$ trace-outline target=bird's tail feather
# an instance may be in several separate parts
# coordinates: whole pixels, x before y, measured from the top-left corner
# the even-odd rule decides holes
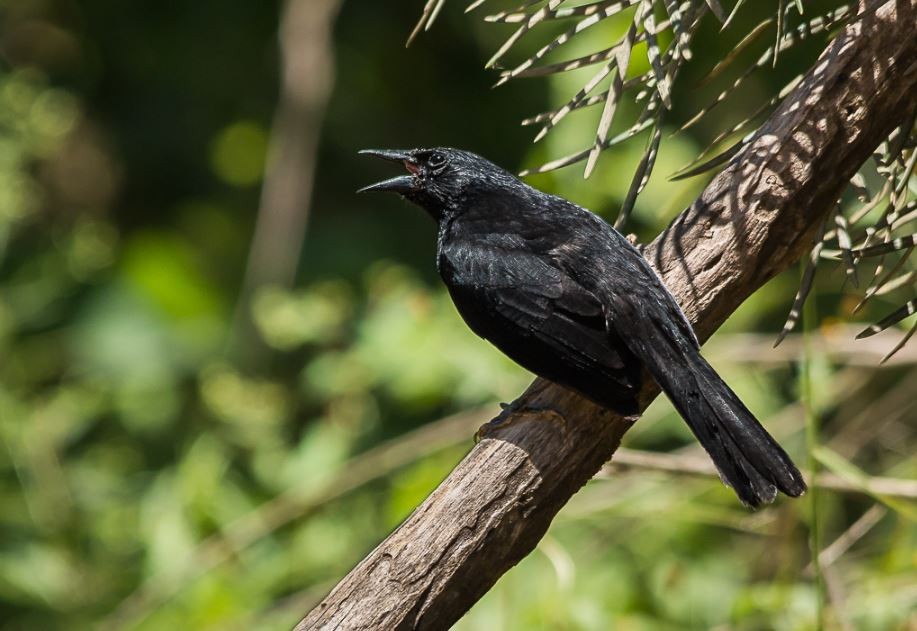
[[[725,483],[733,488],[741,501],[748,506],[756,507],[773,501],[778,491],[797,498],[807,490],[801,474],[785,452],[697,350],[691,348],[679,361],[666,363],[662,370],[654,370],[654,376],[712,459]]]

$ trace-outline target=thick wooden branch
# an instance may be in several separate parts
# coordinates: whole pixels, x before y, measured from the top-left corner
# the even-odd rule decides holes
[[[797,261],[813,244],[816,231],[851,176],[875,148],[915,107],[917,92],[917,0],[864,1],[858,19],[837,36],[797,88],[762,127],[753,140],[645,252],[692,321],[701,339],[706,339],[753,291]],[[501,576],[535,547],[558,511],[610,458],[631,423],[556,385],[538,379],[502,416],[505,422],[477,444],[451,474],[403,524],[361,562],[296,628],[300,629],[445,629],[462,616]],[[658,392],[648,386],[641,399],[647,405]]]

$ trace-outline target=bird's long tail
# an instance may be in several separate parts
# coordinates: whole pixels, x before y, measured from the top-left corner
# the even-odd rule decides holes
[[[792,497],[798,497],[806,491],[806,486],[800,473],[787,454],[762,426],[737,396],[695,348],[682,348],[679,359],[650,366],[655,378],[712,459],[725,483],[732,487],[742,502],[753,508],[773,501],[778,490]]]

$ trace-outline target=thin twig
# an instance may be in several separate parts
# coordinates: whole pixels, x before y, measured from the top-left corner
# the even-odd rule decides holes
[[[861,539],[888,513],[888,509],[880,504],[874,504],[828,546],[822,550],[819,556],[819,561],[824,568],[836,562],[841,556]],[[802,570],[805,575],[811,575],[815,567],[811,563]]]
[[[610,463],[606,465],[596,477],[598,479],[614,477],[616,468],[635,468],[706,477],[718,480],[719,476],[711,461],[701,454],[693,455],[680,455],[619,448]],[[815,482],[807,477],[806,481],[810,488],[815,487],[826,490],[852,494],[874,494],[909,500],[917,500],[917,480],[876,476],[868,479],[868,491],[836,475],[822,472]]]

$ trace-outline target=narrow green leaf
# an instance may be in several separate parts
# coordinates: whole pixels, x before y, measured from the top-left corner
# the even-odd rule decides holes
[[[813,449],[813,454],[817,461],[827,469],[847,482],[856,486],[875,499],[911,521],[917,521],[917,508],[912,503],[895,498],[890,498],[875,492],[870,487],[871,476],[836,452],[823,445],[819,445]]]
[[[560,5],[565,0],[549,0],[547,5],[530,16],[504,43],[485,65],[486,68],[494,67],[496,63],[500,60],[517,41],[539,23],[544,20],[546,16]]]
[[[800,317],[807,297],[811,290],[815,276],[819,255],[824,245],[824,238],[827,220],[821,224],[814,246],[809,255],[808,260],[801,279],[800,285],[785,323],[774,344],[775,349],[783,341],[788,333],[794,328]]]
[[[728,16],[718,1],[719,0],[706,0],[707,5],[711,11],[721,23],[725,23]]]
[[[887,242],[855,250],[853,252],[862,257],[876,256],[912,247],[917,246],[917,234],[914,234],[896,238]]]
[[[884,364],[902,348],[904,347],[917,330],[917,320],[915,322],[906,334],[902,338],[883,358],[879,364]]]
[[[847,277],[855,288],[859,286],[854,259],[851,249],[852,246],[846,219],[838,206],[835,212],[835,221],[837,240],[845,264]]]
[[[726,150],[709,160],[687,171],[677,173],[668,178],[672,181],[676,181],[686,179],[701,174],[724,164],[730,160],[748,143],[749,137],[746,137],[736,142]]]
[[[625,225],[632,211],[639,193],[645,188],[654,167],[662,134],[661,126],[662,120],[662,113],[666,110],[661,110],[654,125],[654,131],[633,177],[627,194],[615,222],[614,227],[620,229]]]
[[[861,339],[872,336],[894,325],[917,312],[917,299],[912,299],[878,322],[866,328],[856,336],[856,339]]]
[[[875,276],[872,283],[859,303],[857,304],[852,313],[856,314],[874,295],[883,295],[907,283],[912,278],[915,273],[914,271],[896,278],[893,278],[906,262],[912,251],[911,248],[883,277]]]
[[[640,1],[641,0],[625,0],[611,3],[600,3],[605,7],[601,11],[591,14],[541,48],[533,55],[511,70],[502,74],[495,87],[499,86],[520,75],[529,69],[555,49],[571,40],[575,36],[608,17]],[[621,44],[620,43],[609,50],[614,54]]]
[[[630,62],[630,58],[639,25],[642,21],[644,11],[652,6],[649,1],[644,0],[638,7],[628,30],[617,48],[615,59],[617,70],[613,75],[611,84],[599,123],[593,148],[588,156],[584,172],[584,178],[588,178],[594,170],[599,155],[608,138],[618,102],[623,92],[623,80]]]
[[[661,54],[658,41],[656,37],[656,31],[655,16],[650,8],[644,20],[644,32],[647,45],[647,57],[656,80],[656,88],[664,105],[667,109],[671,109],[672,105],[670,97],[671,90],[671,86],[661,61]]]

